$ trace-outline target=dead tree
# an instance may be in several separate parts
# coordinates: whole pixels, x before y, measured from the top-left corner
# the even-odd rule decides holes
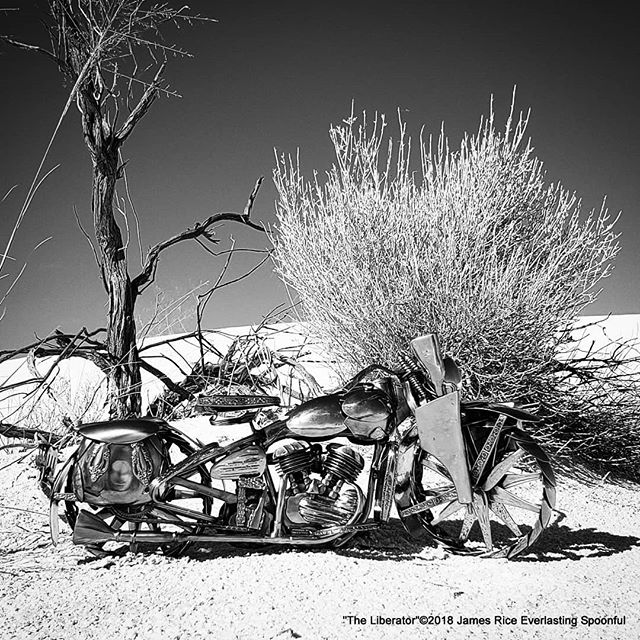
[[[257,182],[243,213],[218,213],[152,248],[140,274],[131,278],[122,234],[114,214],[117,182],[124,176],[123,146],[160,94],[173,95],[163,78],[167,55],[188,55],[183,50],[162,43],[160,29],[163,25],[205,19],[187,14],[188,7],[172,8],[168,2],[159,4],[143,0],[49,0],[49,20],[47,24],[51,42],[50,49],[4,37],[5,41],[15,46],[43,54],[54,61],[71,90],[81,117],[82,134],[90,153],[92,168],[92,211],[95,237],[98,247],[96,255],[101,277],[108,299],[108,312],[105,343],[106,353],[112,365],[108,371],[111,387],[110,416],[115,417],[139,415],[141,410],[140,378],[140,361],[137,348],[134,309],[138,296],[153,280],[160,252],[182,240],[201,238],[215,242],[210,226],[221,221],[235,221],[263,231],[264,229],[250,220],[251,208],[262,179]],[[146,77],[149,67],[154,75]]]

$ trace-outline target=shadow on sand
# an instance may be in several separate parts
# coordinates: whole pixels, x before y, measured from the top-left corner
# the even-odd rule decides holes
[[[545,531],[543,535],[535,544],[530,551],[514,560],[524,562],[547,562],[567,560],[580,560],[610,556],[627,551],[640,546],[640,538],[633,536],[613,534],[593,528],[573,529],[565,525],[555,524]]]
[[[191,550],[188,554],[193,560],[204,560],[225,555],[277,554],[295,549],[315,553],[325,553],[329,550],[340,555],[354,558],[387,561],[441,560],[452,552],[447,551],[444,556],[435,541],[426,534],[419,540],[412,537],[406,532],[400,520],[392,519],[379,529],[354,538],[343,547],[333,548],[329,545],[322,547],[260,547],[256,546],[249,549],[240,545],[236,546],[226,545]],[[513,560],[519,562],[548,562],[585,559],[609,556],[624,552],[640,546],[640,538],[615,534],[593,528],[573,529],[566,525],[560,524],[561,520],[549,527],[531,549]],[[506,527],[503,533],[508,534]]]
[[[413,561],[434,561],[444,559],[453,552],[441,550],[435,541],[426,534],[419,540],[409,536],[399,519],[392,519],[378,529],[354,538],[343,547],[334,548],[330,544],[316,547],[302,546],[229,544],[195,545],[181,555],[194,561],[204,561],[225,557],[239,557],[255,555],[274,555],[293,551],[311,553],[333,553],[350,558],[400,562]],[[609,556],[640,547],[640,537],[613,534],[592,528],[574,530],[565,525],[561,525],[562,517],[555,524],[548,528],[531,549],[512,561],[519,562],[541,562],[572,561]],[[114,556],[125,555],[127,550],[122,550]],[[86,558],[83,562],[90,563],[96,558]],[[501,533],[498,527],[497,534]]]

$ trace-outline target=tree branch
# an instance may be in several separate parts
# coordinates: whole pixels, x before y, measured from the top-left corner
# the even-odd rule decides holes
[[[35,350],[36,357],[52,355],[57,355],[71,341],[79,337],[83,337],[83,342],[92,347],[99,348],[105,347],[103,343],[90,339],[95,335],[102,332],[106,332],[104,328],[99,328],[89,333],[85,327],[77,334],[64,334],[59,331],[55,331],[54,334],[47,337],[36,342],[19,348],[7,350],[0,350],[0,364],[17,356],[25,354]],[[56,342],[56,347],[50,344]]]
[[[65,61],[57,56],[52,52],[36,45],[29,44],[14,40],[6,36],[0,36],[0,40],[4,41],[11,45],[21,49],[42,54],[52,60],[58,65],[60,69],[67,73],[70,70]]]
[[[0,436],[10,438],[34,440],[41,439],[52,444],[58,443],[64,436],[32,428],[23,427],[4,422],[0,422]]]
[[[252,192],[249,197],[242,214],[229,212],[217,213],[174,236],[153,246],[148,253],[142,272],[133,279],[132,284],[134,295],[138,295],[154,280],[158,261],[161,252],[166,249],[182,241],[194,239],[204,236],[215,242],[211,235],[210,227],[216,223],[225,221],[241,223],[257,230],[265,231],[263,226],[253,222],[250,218],[253,204],[264,178],[260,177],[257,181]]]
[[[14,383],[2,384],[0,388],[3,392],[9,391],[33,384],[43,385],[62,360],[72,357],[81,357],[94,362],[103,373],[108,373],[112,367],[106,354],[106,346],[101,342],[91,339],[96,334],[104,331],[104,329],[97,329],[89,333],[85,327],[75,335],[67,334],[57,331],[43,340],[17,349],[0,351],[0,363],[18,356],[23,355],[33,359],[51,356],[57,356],[53,363],[44,374]],[[184,399],[191,399],[194,395],[183,388],[155,366],[140,358],[140,367],[146,370],[159,380],[170,390],[174,392]],[[152,345],[168,343],[170,340]]]
[[[157,99],[159,86],[166,63],[162,63],[158,69],[152,82],[146,88],[142,96],[131,112],[122,126],[115,135],[119,141],[121,145],[131,133],[136,125],[144,116],[154,101]]]
[[[197,330],[192,332],[183,334],[176,336],[166,338],[146,345],[142,345],[139,349],[139,354],[147,350],[161,346],[168,345],[177,342],[186,341],[192,338],[198,339],[198,334]],[[212,342],[207,341],[209,348],[209,350],[220,358],[224,355],[216,348]],[[207,333],[217,333],[220,335],[224,335],[214,330],[207,330]]]
[[[102,330],[98,329],[90,334],[83,328],[74,336],[57,331],[46,339],[28,347],[24,347],[11,351],[0,351],[0,362],[7,360],[26,353],[28,359],[34,360],[39,357],[57,356],[44,375],[39,375],[37,371],[35,376],[29,379],[9,384],[5,383],[0,385],[0,389],[4,392],[37,383],[38,387],[28,393],[34,393],[43,386],[62,360],[74,357],[80,357],[91,361],[104,373],[108,375],[112,366],[106,353],[106,347],[102,344],[87,337]]]
[[[193,398],[193,394],[187,391],[178,384],[172,381],[171,378],[155,367],[148,362],[140,359],[140,367],[150,373],[164,384],[169,390],[174,392],[182,398],[188,400]]]

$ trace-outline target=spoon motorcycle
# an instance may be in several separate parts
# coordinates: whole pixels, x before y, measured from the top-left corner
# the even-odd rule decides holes
[[[115,552],[119,548],[179,553],[188,545],[222,542],[258,545],[341,546],[358,533],[375,529],[390,520],[393,503],[404,526],[413,536],[427,534],[456,553],[512,558],[529,547],[549,523],[555,503],[555,479],[548,456],[522,427],[537,418],[509,405],[483,402],[461,403],[461,376],[452,359],[442,357],[435,333],[413,339],[398,371],[374,364],[360,373],[341,391],[304,402],[270,424],[258,424],[261,409],[279,405],[275,396],[200,396],[197,409],[206,414],[242,410],[257,411],[251,434],[223,448],[214,442],[202,446],[161,419],[140,419],[89,423],[76,428],[81,441],[54,475],[56,456],[50,444],[41,445],[42,486],[50,497],[50,523],[54,543],[58,538],[58,508],[62,505],[75,542],[98,554]]]

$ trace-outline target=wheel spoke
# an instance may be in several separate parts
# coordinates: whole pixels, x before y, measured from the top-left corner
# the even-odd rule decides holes
[[[480,495],[476,494],[474,497],[473,508],[474,513],[479,523],[485,546],[488,551],[492,551],[493,547],[490,523],[489,514],[489,510],[487,500],[484,494]]]
[[[435,460],[431,458],[425,458],[422,462],[423,466],[428,468],[449,480],[451,479],[449,474],[445,467]]]
[[[156,508],[150,514],[154,516],[160,520],[162,524],[172,525],[180,528],[186,531],[192,529],[192,525],[185,523],[181,520],[171,514],[168,514],[163,510]],[[162,530],[158,523],[157,525],[158,531]]]
[[[506,416],[501,414],[492,428],[471,469],[470,474],[473,482],[477,482],[481,476],[488,460],[498,440],[502,428],[506,420]]]
[[[414,482],[410,483],[408,491],[400,496],[406,508],[397,511],[410,530],[426,529],[436,540],[456,553],[473,555],[510,558],[530,547],[549,524],[555,502],[555,482],[548,456],[520,426],[503,427],[512,420],[503,414],[474,422],[475,415],[470,411],[471,422],[465,426],[465,442],[473,495],[471,504],[460,503],[452,478],[437,458],[425,452],[416,455],[414,450],[407,453],[407,463],[413,464]],[[405,517],[418,514],[419,518],[405,521]]]
[[[522,473],[520,474],[506,474],[504,481],[500,484],[504,489],[508,489],[515,486],[531,482],[541,480],[541,473]]]
[[[456,491],[452,483],[447,485],[441,485],[429,488],[429,493],[433,493],[433,495],[438,495],[449,494]]]
[[[135,534],[140,530],[141,526],[141,522],[134,522],[130,521],[126,524],[128,524],[128,529],[133,535],[133,541],[129,543],[129,550],[133,553],[137,553],[138,549],[138,544],[136,540]]]
[[[453,500],[443,509],[437,517],[432,520],[431,524],[435,525],[438,524],[447,518],[461,509],[464,505],[457,501],[458,500]]]
[[[437,495],[414,505],[406,509],[401,512],[402,517],[426,511],[451,499],[456,497],[456,491],[452,489],[438,496]]]
[[[483,490],[488,491],[493,488],[508,471],[510,469],[520,460],[525,453],[522,449],[519,449],[508,456],[494,467],[494,469],[490,472],[482,486]]]
[[[494,512],[499,519],[503,521],[512,532],[513,533],[518,536],[522,536],[522,532],[517,524],[508,511],[504,504],[499,503],[492,500],[489,505],[490,509]]]
[[[493,491],[493,500],[496,502],[534,512],[538,513],[540,510],[540,505],[534,504],[524,500],[503,489],[500,487],[496,487]]]
[[[460,532],[458,538],[460,542],[466,542],[472,527],[476,519],[474,512],[467,511],[464,518]]]

